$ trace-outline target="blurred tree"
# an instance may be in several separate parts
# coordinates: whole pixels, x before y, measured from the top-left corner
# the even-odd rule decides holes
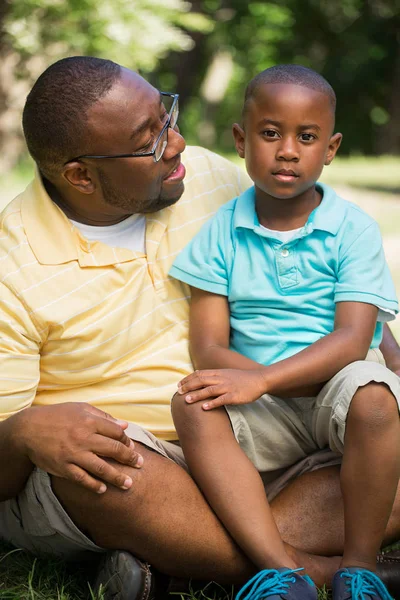
[[[215,26],[210,34],[201,38],[195,49],[179,57],[173,55],[162,61],[158,70],[160,79],[169,68],[179,74],[175,84],[176,89],[184,91],[185,111],[182,118],[183,130],[191,141],[213,144],[224,150],[233,149],[231,124],[240,118],[240,111],[245,85],[258,72],[274,64],[283,62],[298,63],[315,69],[329,80],[338,95],[337,128],[346,134],[340,153],[400,153],[400,0],[283,0],[279,1],[197,0],[195,9],[207,15],[213,15]],[[231,55],[233,71],[222,101],[213,102],[207,97],[204,86],[210,67],[219,55]],[[185,79],[180,79],[178,64],[182,59],[185,63]],[[221,68],[228,68],[226,59]]]
[[[212,30],[212,20],[201,14],[191,10],[191,4],[181,0],[75,0],[0,0],[0,142],[0,146],[7,149],[0,163],[3,170],[13,163],[19,152],[21,136],[15,136],[19,129],[20,115],[26,93],[33,81],[48,65],[62,57],[74,55],[92,55],[105,57],[145,73],[152,71],[162,57],[172,50],[181,52],[190,50],[195,43],[188,32],[203,32]]]
[[[106,57],[141,71],[160,89],[179,91],[181,95],[182,129],[190,142],[206,144],[226,151],[233,149],[231,124],[239,119],[245,85],[256,73],[276,63],[293,62],[314,68],[329,80],[338,95],[337,129],[346,134],[340,153],[400,153],[400,0],[190,0],[93,0],[0,0],[0,145],[7,149],[0,164],[4,168],[18,156],[20,145],[15,142],[24,97],[32,81],[47,65],[63,56],[88,54]]]

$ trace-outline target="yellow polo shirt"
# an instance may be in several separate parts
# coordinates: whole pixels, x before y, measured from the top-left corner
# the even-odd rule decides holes
[[[192,371],[188,348],[188,286],[168,277],[168,272],[175,257],[202,225],[221,205],[244,191],[251,183],[243,171],[217,155],[198,147],[189,147],[181,157],[187,171],[184,195],[175,205],[149,215],[146,220],[145,254],[86,240],[48,196],[39,176],[0,214],[0,421],[31,405],[48,405],[70,401],[87,402],[108,412],[115,417],[137,423],[163,439],[176,439],[170,412],[170,402],[178,381]]]

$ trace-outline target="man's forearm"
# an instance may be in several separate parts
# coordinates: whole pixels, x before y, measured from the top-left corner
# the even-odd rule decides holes
[[[400,372],[400,348],[388,325],[385,323],[383,330],[383,338],[381,343],[380,348],[384,356],[388,368],[395,372]]]
[[[19,441],[19,435],[18,430],[21,417],[21,412],[0,423],[0,502],[16,496],[23,488],[34,466],[30,460],[22,451]]]

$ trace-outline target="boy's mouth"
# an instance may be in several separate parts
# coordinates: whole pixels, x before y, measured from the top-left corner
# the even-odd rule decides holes
[[[292,170],[280,169],[279,171],[273,172],[274,176],[281,181],[286,182],[291,182],[298,178],[300,176]]]

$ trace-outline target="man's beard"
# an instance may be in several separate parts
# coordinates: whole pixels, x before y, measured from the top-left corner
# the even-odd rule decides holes
[[[115,188],[108,177],[100,167],[98,173],[102,189],[104,201],[109,205],[126,211],[126,214],[143,214],[156,212],[174,204],[180,199],[182,192],[176,197],[164,198],[161,192],[157,198],[149,198],[144,202],[141,203],[136,201],[133,197],[125,195]]]

